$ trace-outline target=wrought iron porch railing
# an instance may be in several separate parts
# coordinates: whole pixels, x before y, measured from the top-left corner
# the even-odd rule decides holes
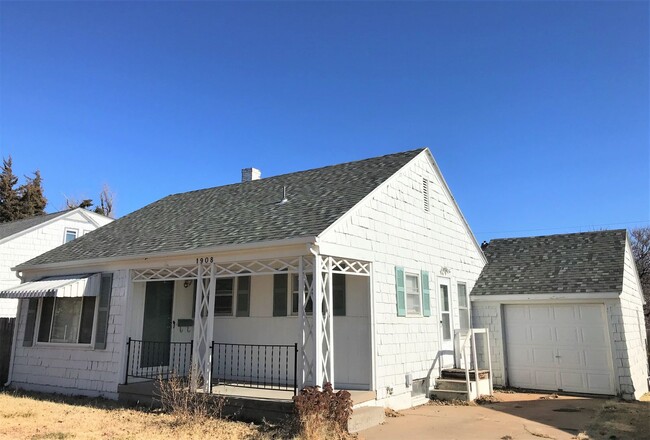
[[[212,386],[225,384],[260,389],[293,390],[295,396],[297,392],[297,364],[298,344],[286,345],[275,345],[224,343],[212,342]]]
[[[167,380],[173,377],[188,377],[191,370],[193,342],[172,342],[150,341],[137,340],[129,338],[127,344],[127,358],[124,384],[128,384],[128,378],[157,379],[161,378]]]

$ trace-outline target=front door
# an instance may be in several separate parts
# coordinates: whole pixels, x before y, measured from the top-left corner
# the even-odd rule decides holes
[[[142,339],[142,351],[140,355],[140,367],[143,368],[169,366],[172,318],[172,309],[174,285],[174,281],[153,281],[146,284]]]
[[[441,278],[439,283],[440,305],[441,342],[441,366],[444,368],[453,367],[454,362],[453,341],[453,318],[451,296],[449,281]]]

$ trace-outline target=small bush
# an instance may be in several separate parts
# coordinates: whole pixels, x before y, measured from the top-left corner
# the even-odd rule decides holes
[[[223,397],[196,391],[190,388],[190,378],[181,378],[173,375],[167,381],[159,377],[158,384],[160,397],[160,401],[163,411],[170,413],[174,416],[178,425],[211,417],[217,418],[221,418],[223,407],[226,401]]]
[[[349,392],[344,390],[334,393],[331,383],[326,383],[322,390],[318,386],[305,388],[301,390],[299,395],[294,397],[296,412],[300,427],[301,437],[306,440],[328,438],[336,438],[340,439],[347,438],[348,421],[352,413],[352,400]]]

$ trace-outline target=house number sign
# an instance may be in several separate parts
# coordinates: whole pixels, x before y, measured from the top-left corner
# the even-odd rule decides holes
[[[213,263],[214,261],[214,257],[201,257],[196,259],[196,263],[198,264],[209,263]]]

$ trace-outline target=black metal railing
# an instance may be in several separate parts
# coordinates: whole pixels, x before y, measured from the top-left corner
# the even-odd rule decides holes
[[[127,344],[127,357],[125,379],[124,383],[127,384],[129,378],[159,379],[160,378],[167,380],[173,377],[188,377],[191,370],[193,342],[146,341],[129,338]]]
[[[259,389],[292,390],[297,394],[297,366],[298,344],[286,345],[241,344],[213,342],[211,347],[212,353],[212,386],[226,384]]]

